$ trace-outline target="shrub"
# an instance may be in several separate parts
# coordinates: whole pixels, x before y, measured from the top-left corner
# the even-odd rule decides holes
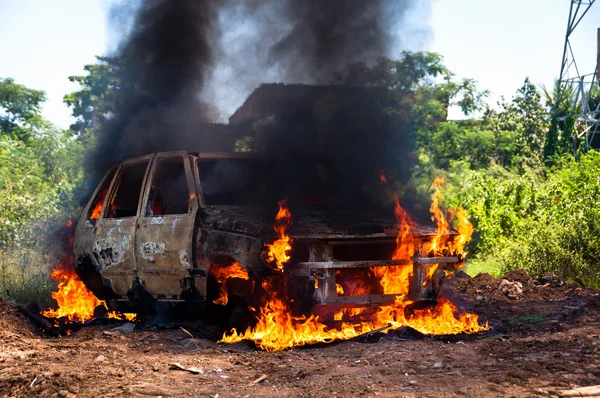
[[[456,207],[460,202],[466,207],[477,231],[471,246],[471,260],[479,267],[487,262],[493,269],[505,271],[522,268],[534,276],[552,271],[565,279],[578,279],[592,286],[600,286],[600,207],[598,203],[600,196],[600,153],[592,152],[584,155],[577,161],[570,157],[562,159],[551,169],[526,170],[522,173],[513,173],[496,166],[484,170],[466,171],[450,175],[451,186],[446,202],[447,206]]]

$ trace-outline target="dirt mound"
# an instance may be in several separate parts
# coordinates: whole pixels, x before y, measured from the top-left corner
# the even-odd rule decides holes
[[[0,299],[0,341],[4,343],[12,339],[15,335],[23,337],[32,338],[38,337],[38,332],[28,319],[22,313],[17,305],[13,302]]]
[[[516,282],[526,282],[530,280],[531,279],[524,269],[517,269],[507,273],[501,278],[499,279],[505,279],[509,281]]]
[[[460,270],[445,283],[452,285],[452,290],[456,290],[461,295],[478,303],[485,301],[524,301],[547,300],[564,300],[575,294],[583,296],[588,296],[597,294],[596,290],[584,288],[577,284],[564,282],[554,274],[548,274],[538,278],[532,278],[521,268],[510,272],[499,278],[495,278],[486,273],[481,273],[472,278]]]

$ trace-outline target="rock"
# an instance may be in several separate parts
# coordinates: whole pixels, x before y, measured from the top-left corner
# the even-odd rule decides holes
[[[182,365],[179,363],[171,363],[169,369],[172,370],[180,370],[189,372],[195,374],[204,374],[204,372],[202,369],[195,367],[191,367],[187,368]]]
[[[504,278],[500,283],[499,288],[500,291],[507,296],[512,299],[517,299],[523,292],[523,287],[521,282],[512,282]]]
[[[545,285],[549,284],[551,286],[555,287],[559,287],[563,285],[564,283],[556,274],[552,273],[548,273],[538,278],[536,281],[537,284]]]
[[[136,326],[134,323],[128,322],[118,327],[111,329],[111,331],[120,331],[124,333],[130,333],[134,330]]]
[[[193,338],[192,338],[182,341],[182,344],[183,342],[185,348],[190,349],[194,348],[198,349],[203,342],[202,340]]]
[[[94,362],[102,362],[106,360],[106,357],[103,355],[99,355],[99,356],[95,358]]]

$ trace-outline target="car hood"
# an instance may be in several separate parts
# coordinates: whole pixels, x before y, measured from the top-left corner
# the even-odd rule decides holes
[[[393,213],[388,217],[384,215],[362,212],[354,212],[339,210],[333,210],[311,207],[299,212],[292,212],[292,224],[288,234],[293,238],[334,239],[361,238],[389,238],[397,235]],[[201,214],[202,225],[207,228],[244,234],[269,239],[275,236],[273,225],[275,214],[272,209],[242,206],[206,206],[200,210]],[[415,228],[415,234],[426,235],[435,234],[435,229],[427,226],[420,226]]]

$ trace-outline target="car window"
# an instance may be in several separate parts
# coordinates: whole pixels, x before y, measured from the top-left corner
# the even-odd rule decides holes
[[[117,168],[115,166],[108,174],[106,178],[103,182],[94,199],[89,209],[88,218],[94,220],[100,218],[102,210],[103,205],[111,183],[114,176],[116,172]]]
[[[136,216],[139,199],[146,170],[148,166],[149,160],[143,160],[138,162],[123,165],[113,186],[112,195],[105,211],[105,216],[109,218],[123,218]]]
[[[185,172],[184,159],[181,155],[167,158],[159,158],[156,163],[154,175],[151,181],[151,185],[150,192],[146,206],[146,216],[157,216],[169,214],[186,214],[189,212],[190,198]]]

